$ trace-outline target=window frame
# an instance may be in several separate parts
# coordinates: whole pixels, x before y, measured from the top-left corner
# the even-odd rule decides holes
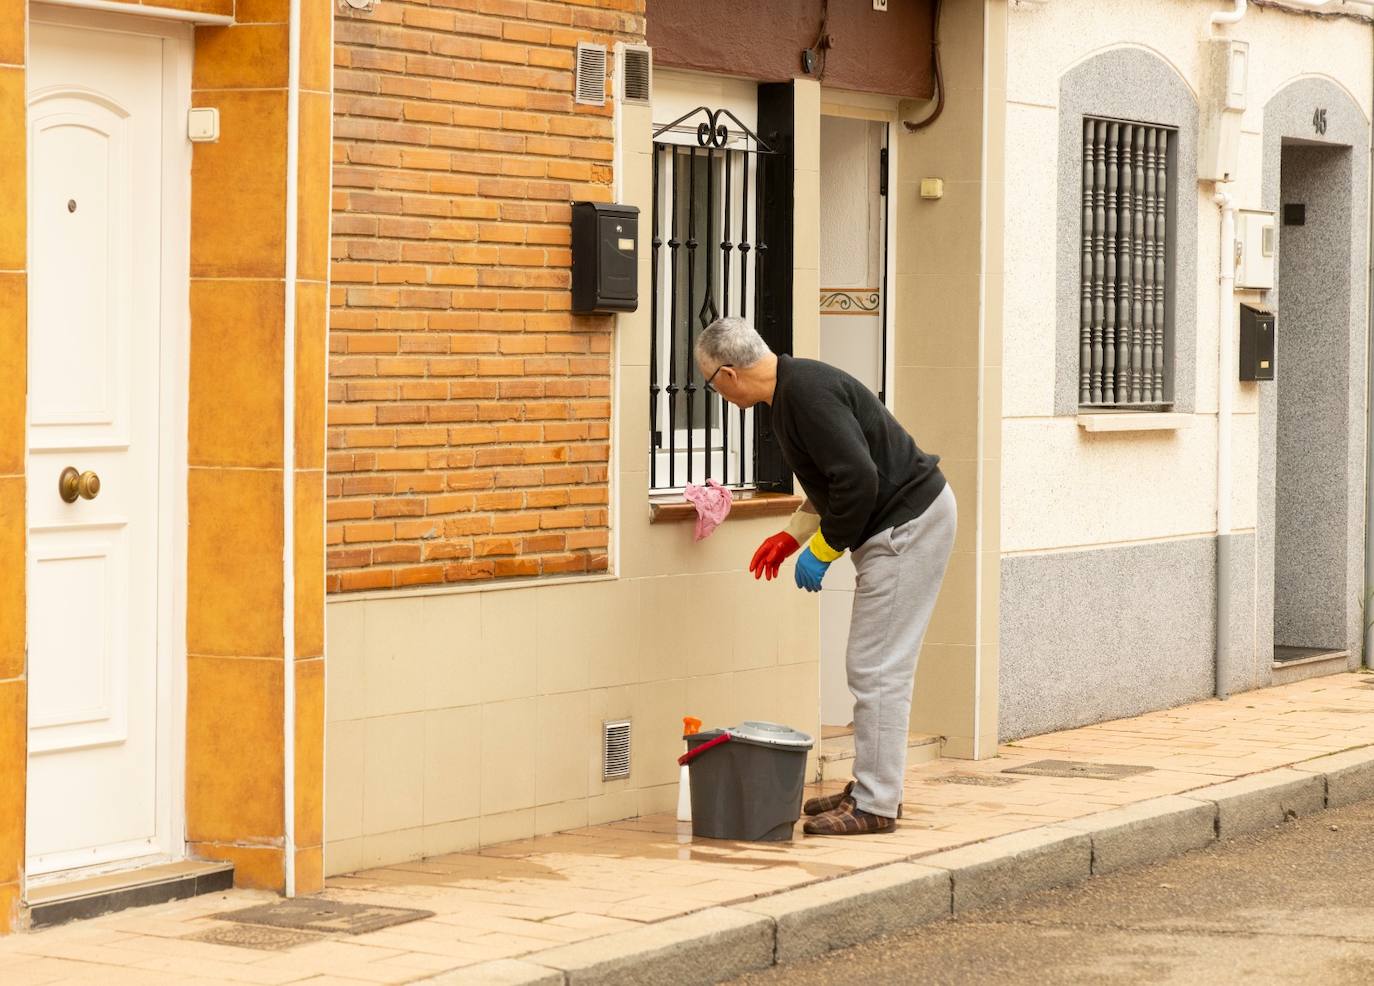
[[[1009,253],[1006,275],[1008,299],[1016,299],[1025,330],[1052,342],[1052,362],[1043,411],[1059,418],[1079,415],[1081,297],[1083,116],[1151,123],[1177,130],[1175,192],[1181,192],[1171,213],[1174,246],[1173,295],[1172,414],[1190,415],[1196,410],[1199,373],[1198,331],[1199,315],[1199,224],[1206,210],[1194,206],[1200,129],[1199,105],[1193,89],[1173,65],[1147,49],[1124,45],[1103,50],[1066,69],[1058,78],[1056,108],[1058,143],[1042,156],[1027,155],[1016,160],[1008,179],[1048,191],[1052,205],[1048,210],[1036,199],[1008,203],[1009,217],[1025,211],[1026,228],[1054,237],[1053,277],[1049,279],[1036,244],[1022,237],[1013,249],[1028,253],[1018,261]],[[1045,107],[1008,106],[1008,131],[1021,134],[1023,143],[1042,133]],[[1103,409],[1099,414],[1159,414],[1171,412]]]

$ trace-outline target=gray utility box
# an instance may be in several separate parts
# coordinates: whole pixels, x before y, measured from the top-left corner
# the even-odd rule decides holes
[[[1276,329],[1276,316],[1273,309],[1265,306],[1243,303],[1240,307],[1240,339],[1239,352],[1240,360],[1239,379],[1245,381],[1271,381],[1275,379]]]
[[[571,224],[572,284],[572,312],[581,314],[631,312],[637,309],[638,257],[637,242],[638,207],[585,201],[572,202]]]

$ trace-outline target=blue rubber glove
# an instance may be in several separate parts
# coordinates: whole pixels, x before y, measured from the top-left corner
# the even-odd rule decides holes
[[[798,556],[795,568],[795,579],[797,587],[810,592],[820,592],[822,585],[822,581],[830,563],[821,561],[808,545]]]

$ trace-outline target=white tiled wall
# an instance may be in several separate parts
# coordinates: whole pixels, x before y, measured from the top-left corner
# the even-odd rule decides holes
[[[693,714],[716,726],[749,718],[773,719],[815,731],[818,675],[815,601],[788,582],[757,583],[745,572],[735,571],[484,592],[330,602],[328,609],[330,649],[327,674],[326,869],[333,873],[662,810],[675,806],[682,716]],[[632,769],[628,780],[601,781],[601,722],[625,717],[633,720]],[[755,530],[725,536],[740,568],[746,564],[763,521],[738,525]],[[690,540],[690,524],[669,528]]]

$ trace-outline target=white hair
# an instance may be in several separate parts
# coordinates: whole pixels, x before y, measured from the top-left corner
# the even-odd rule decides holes
[[[756,330],[746,320],[736,317],[726,317],[715,320],[703,330],[695,342],[695,355],[699,364],[730,365],[739,369],[745,369],[757,363],[772,351]]]

